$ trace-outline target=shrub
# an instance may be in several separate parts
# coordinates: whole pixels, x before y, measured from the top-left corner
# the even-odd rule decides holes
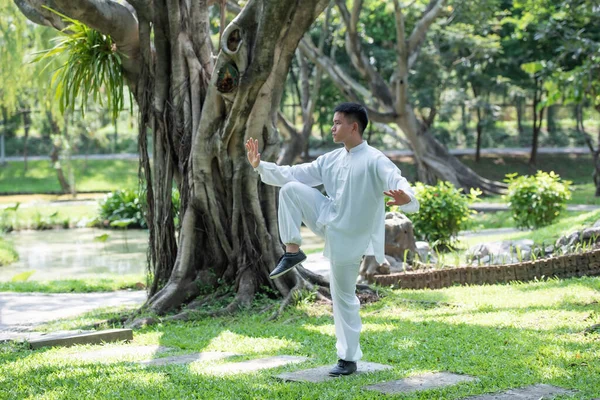
[[[511,174],[507,174],[505,180],[508,184],[508,192],[505,197],[509,200],[509,207],[518,228],[539,228],[550,224],[557,219],[561,211],[565,209],[566,203],[571,197],[570,186],[571,182],[567,181],[561,181],[560,176],[553,172],[547,173],[539,170],[535,176],[528,176],[526,175],[517,177],[517,173]]]
[[[136,228],[146,228],[147,226],[138,192],[131,190],[117,190],[106,195],[104,199],[100,203],[99,217],[104,224],[115,226],[114,222],[128,220],[128,226]]]
[[[120,228],[147,228],[144,210],[146,206],[146,194],[137,192],[132,190],[118,190],[108,194],[100,203],[100,207],[99,218],[102,225]],[[180,208],[181,202],[180,195],[177,189],[173,187],[172,192],[172,207],[175,226],[179,226]]]
[[[473,212],[469,207],[470,203],[476,200],[482,191],[472,189],[469,195],[462,193],[462,189],[457,189],[449,182],[440,182],[435,186],[429,186],[417,182],[415,186],[415,193],[420,205],[420,211],[409,216],[413,223],[415,235],[419,239],[429,241],[433,247],[450,248],[455,240],[458,233],[466,227]]]

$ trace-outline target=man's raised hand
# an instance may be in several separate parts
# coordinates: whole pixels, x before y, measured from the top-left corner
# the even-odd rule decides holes
[[[399,206],[408,204],[411,200],[411,199],[403,190],[397,189],[399,190],[390,190],[386,192],[384,192],[384,194],[392,198],[392,200],[388,201],[387,205],[389,206],[393,206],[395,205]]]
[[[258,151],[258,141],[257,139],[249,138],[246,143],[245,146],[247,150],[247,156],[248,160],[253,168],[257,168],[260,162],[260,154]]]

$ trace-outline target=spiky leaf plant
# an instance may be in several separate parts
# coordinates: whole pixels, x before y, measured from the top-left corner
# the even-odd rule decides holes
[[[84,114],[88,98],[91,94],[93,101],[107,107],[114,121],[124,108],[124,80],[121,67],[123,55],[119,53],[112,38],[56,11],[48,8],[70,25],[63,29],[55,40],[57,44],[52,48],[39,52],[33,61],[41,61],[45,59],[60,57],[66,60],[60,67],[56,69],[52,78],[51,85],[55,90],[55,97],[59,102],[61,114],[67,110],[74,111],[76,103],[79,99],[81,113]],[[131,94],[128,90],[129,96],[130,110],[133,102]]]

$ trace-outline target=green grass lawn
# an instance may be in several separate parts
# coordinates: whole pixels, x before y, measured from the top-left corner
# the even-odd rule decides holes
[[[271,301],[259,299],[251,309],[234,316],[201,319],[193,322],[165,323],[135,331],[132,345],[161,345],[172,349],[160,356],[206,351],[225,351],[239,354],[233,362],[274,355],[293,355],[310,357],[306,363],[255,372],[220,376],[209,373],[206,368],[225,361],[148,368],[125,362],[100,363],[74,359],[73,355],[88,350],[126,345],[85,346],[31,350],[15,345],[0,344],[0,398],[5,399],[293,399],[457,399],[539,383],[551,384],[578,391],[574,399],[589,399],[600,396],[600,336],[597,331],[585,335],[585,330],[600,322],[600,277],[489,286],[454,287],[440,290],[381,290],[387,295],[382,300],[362,307],[363,330],[361,340],[365,360],[393,366],[391,370],[342,378],[322,383],[286,383],[273,378],[276,373],[333,364],[336,360],[334,330],[330,306],[302,300],[275,321],[267,321],[269,313],[259,312]],[[362,389],[363,386],[435,371],[445,371],[475,376],[478,381],[401,396],[386,396]],[[45,329],[71,329],[84,328],[114,315],[114,311],[106,310],[49,325]]]
[[[34,205],[27,207],[19,207],[16,211],[0,210],[0,229],[8,230],[37,229],[43,229],[55,227],[67,227],[75,225],[82,220],[91,221],[98,215],[98,204],[80,205]]]
[[[0,267],[10,264],[18,260],[18,255],[11,242],[6,240],[0,236]]]
[[[91,191],[109,191],[121,188],[138,188],[138,162],[134,160],[72,160],[75,174],[76,187],[78,191],[86,192]],[[37,193],[60,192],[60,187],[56,174],[49,161],[28,161],[28,171],[23,170],[24,162],[11,162],[0,168],[0,193]]]
[[[30,281],[4,282],[0,281],[0,292],[21,292],[58,293],[78,293],[109,292],[119,290],[141,290],[145,288],[145,277],[138,275],[112,275],[108,276],[83,279],[55,280],[56,281]]]
[[[528,156],[509,156],[487,155],[482,157],[479,163],[475,162],[474,156],[464,156],[458,157],[462,162],[479,174],[487,178],[502,181],[507,173],[512,173],[516,172],[520,175],[530,175],[534,174],[539,170],[548,172],[553,171],[560,175],[562,179],[571,181],[575,184],[593,184],[592,176],[593,170],[592,155],[581,155],[553,154],[538,154],[538,163],[534,166],[528,165]]]

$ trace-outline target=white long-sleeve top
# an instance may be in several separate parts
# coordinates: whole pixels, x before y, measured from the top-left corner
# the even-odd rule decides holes
[[[348,151],[343,147],[320,156],[313,162],[290,166],[280,166],[274,163],[261,161],[256,169],[264,183],[279,186],[295,181],[314,187],[323,184],[330,202],[320,211],[317,226],[325,228],[325,243],[324,256],[337,263],[351,262],[366,254],[374,254],[378,263],[383,263],[385,259],[384,251],[385,237],[385,208],[383,192],[392,189],[401,189],[411,198],[410,202],[399,208],[406,213],[419,211],[419,205],[413,190],[398,168],[381,152],[364,142]]]

